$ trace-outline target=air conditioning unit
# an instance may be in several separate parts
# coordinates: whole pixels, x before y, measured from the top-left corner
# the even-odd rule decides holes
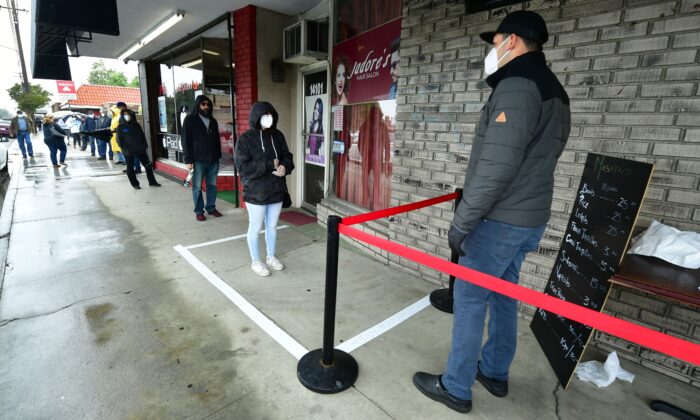
[[[283,35],[283,47],[284,61],[288,63],[299,64],[308,64],[327,59],[328,55],[328,23],[324,21],[316,21],[302,20],[285,29]]]

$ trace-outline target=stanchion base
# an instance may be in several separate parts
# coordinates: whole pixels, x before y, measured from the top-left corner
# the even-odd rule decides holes
[[[297,367],[297,374],[300,381],[306,388],[318,393],[329,394],[342,392],[353,385],[357,379],[359,370],[358,364],[353,357],[349,354],[340,350],[334,350],[333,357],[334,361],[331,366],[324,366],[322,363],[322,349],[317,349],[309,352],[299,360]]]
[[[432,292],[431,293],[429,298],[432,305],[437,309],[444,312],[449,313],[453,313],[453,298],[450,294],[448,289],[439,289]]]

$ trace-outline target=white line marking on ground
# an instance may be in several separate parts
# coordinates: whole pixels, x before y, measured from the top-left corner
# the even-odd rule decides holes
[[[186,246],[183,248],[188,249],[193,249],[202,247],[239,239],[247,237],[247,233],[243,234],[225,238],[208,242]],[[276,228],[279,230],[284,229],[290,227],[287,225],[281,225]],[[265,232],[265,230],[261,230],[259,233],[261,234]]]
[[[403,322],[430,305],[429,295],[395,314],[389,318],[357,335],[337,346],[336,349],[349,353],[388,331]]]
[[[298,360],[306,354],[308,350],[245,299],[245,298],[220,278],[183,246],[178,245],[173,248],[179,253],[201,274],[215,287],[220,291],[267,334],[281,345]]]

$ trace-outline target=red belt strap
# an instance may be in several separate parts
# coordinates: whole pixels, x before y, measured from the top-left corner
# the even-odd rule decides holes
[[[696,344],[602,313],[545,294],[444,260],[426,253],[412,249],[341,224],[338,232],[436,270],[452,275],[459,279],[557,314],[599,330],[693,364],[700,365],[700,345]]]

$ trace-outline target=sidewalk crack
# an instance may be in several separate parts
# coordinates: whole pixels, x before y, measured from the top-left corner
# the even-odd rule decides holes
[[[554,396],[555,408],[555,414],[558,420],[562,420],[561,419],[559,408],[559,397],[557,394],[558,390],[561,388],[559,382],[557,382],[556,386],[553,391],[552,394]]]
[[[397,419],[390,414],[382,407],[375,401],[367,395],[361,391],[354,385],[351,387],[354,389],[369,401],[382,412],[390,419],[395,420]]]

